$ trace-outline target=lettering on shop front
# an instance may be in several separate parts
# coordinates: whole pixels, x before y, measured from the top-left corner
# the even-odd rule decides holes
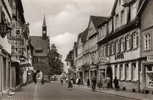
[[[115,56],[115,60],[120,59],[124,59],[124,54],[122,53],[117,54]]]

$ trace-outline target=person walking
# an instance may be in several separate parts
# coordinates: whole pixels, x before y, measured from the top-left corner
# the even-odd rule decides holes
[[[38,84],[41,84],[43,79],[43,75],[42,71],[38,70],[37,72],[37,76],[36,74]]]
[[[63,79],[61,77],[60,81],[62,86],[63,86]]]
[[[88,77],[87,82],[87,86],[90,87],[90,81]]]
[[[92,79],[92,91],[95,91],[96,87],[96,82],[97,84],[96,77],[95,75]]]
[[[119,88],[119,83],[117,77],[115,75],[114,83],[115,89],[118,90]]]
[[[37,72],[35,70],[33,73],[33,81],[36,85],[37,82],[37,79],[36,78]]]

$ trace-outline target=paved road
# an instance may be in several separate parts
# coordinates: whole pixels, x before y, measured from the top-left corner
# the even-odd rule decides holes
[[[44,85],[34,85],[34,84],[27,86],[21,90],[16,93],[15,96],[7,97],[6,97],[1,100],[133,100],[135,99],[130,99],[122,97],[106,94],[103,93],[93,92],[91,90],[87,89],[82,89],[78,88],[68,89],[67,88],[60,85],[60,84],[56,82],[54,83],[48,83]]]

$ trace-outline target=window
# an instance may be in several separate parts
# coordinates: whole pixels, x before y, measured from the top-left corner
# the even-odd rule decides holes
[[[130,74],[129,76],[130,71],[129,64],[125,64],[125,79],[128,80],[130,79]]]
[[[112,31],[112,20],[109,21],[109,25],[108,28],[109,26],[108,30],[110,34]]]
[[[115,65],[114,70],[114,76],[117,77],[117,65]]]
[[[107,56],[110,56],[110,44],[108,44],[107,47]]]
[[[132,47],[132,39],[131,35],[127,35],[126,38],[126,50],[129,51]]]
[[[116,53],[119,53],[120,51],[120,40],[117,40],[116,43]]]
[[[39,50],[35,50],[36,53],[42,53],[44,51],[41,49]]]
[[[121,48],[121,52],[124,52],[125,48],[125,42],[124,38],[121,38],[120,40],[121,46],[120,50]]]
[[[122,81],[124,77],[123,64],[120,64],[120,78]]]
[[[150,50],[151,50],[151,35],[149,33],[145,35],[144,38],[144,49],[145,51]]]
[[[116,50],[115,45],[115,43],[114,42],[110,43],[112,44],[111,47],[111,55],[114,55],[115,53],[115,48]]]
[[[137,10],[137,3],[133,3],[130,8],[131,14],[131,20],[134,20],[136,18]]]
[[[33,60],[34,63],[38,63],[38,58],[36,57],[34,57]]]
[[[108,45],[106,45],[105,48],[105,55],[107,58],[108,54]]]
[[[125,18],[124,14],[124,10],[122,10],[121,13],[121,25],[125,24],[124,21],[125,23],[124,19],[125,20],[124,16]]]
[[[116,15],[116,28],[118,28],[119,22],[119,17],[120,16]]]
[[[134,80],[136,79],[136,63],[132,63],[132,77],[131,75],[133,81]]]
[[[138,34],[139,33],[135,32],[133,34],[132,32],[132,37],[133,45],[133,49],[137,48],[138,46]]]

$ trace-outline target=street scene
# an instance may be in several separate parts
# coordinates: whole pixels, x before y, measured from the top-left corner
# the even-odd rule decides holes
[[[0,100],[153,100],[153,12],[152,14],[153,6],[153,0],[76,0],[23,0],[0,0]]]
[[[62,86],[57,82],[53,83],[49,83],[48,85],[48,83],[43,85],[38,88],[37,85],[33,84],[31,84],[23,88],[19,91],[16,94],[16,95],[8,97],[4,97],[4,98],[0,100],[83,100],[87,99],[88,100],[113,100],[111,99],[116,100],[137,100],[135,99],[129,98],[118,96],[106,94],[103,93],[93,92],[88,89],[82,89],[75,87],[77,88],[69,89],[67,88]]]

